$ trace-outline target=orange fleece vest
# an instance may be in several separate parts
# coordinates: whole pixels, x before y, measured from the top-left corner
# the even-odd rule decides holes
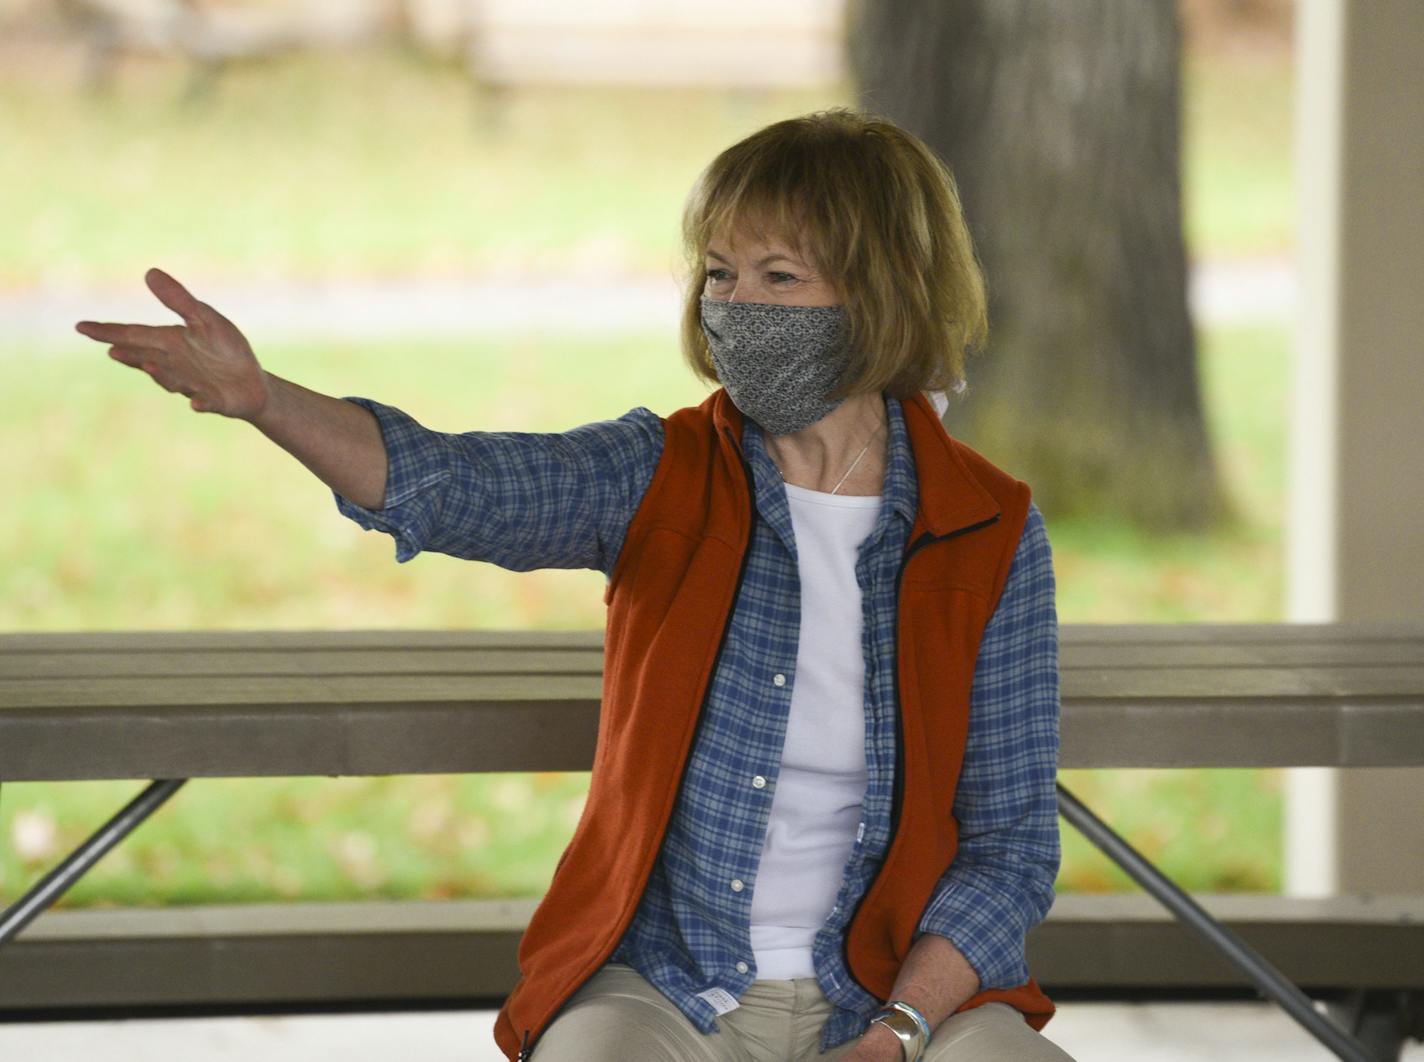
[[[534,1044],[567,999],[608,960],[634,916],[664,837],[744,568],[754,516],[749,470],[741,451],[742,416],[721,389],[700,404],[666,417],[664,451],[608,583],[603,696],[590,790],[580,822],[522,939],[518,955],[521,977],[496,1019],[495,1040],[510,1060]],[[981,635],[998,601],[1028,512],[1029,489],[948,435],[925,397],[902,403],[918,477],[918,510],[902,564],[898,607],[897,666],[900,711],[895,826],[883,864],[846,929],[847,966],[862,987],[881,1000],[888,998],[925,906],[956,851],[958,826],[952,812],[968,725],[971,685]],[[1035,1029],[1048,1022],[1054,1007],[1032,979],[1015,989],[980,992],[960,1009],[1000,1000],[1018,1008]]]

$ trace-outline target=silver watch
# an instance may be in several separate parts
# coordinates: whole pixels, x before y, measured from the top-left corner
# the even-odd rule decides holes
[[[905,1062],[921,1062],[924,1055],[927,1044],[922,1025],[911,1015],[896,1007],[887,1005],[877,1012],[871,1019],[871,1024],[879,1024],[889,1029],[900,1042]]]

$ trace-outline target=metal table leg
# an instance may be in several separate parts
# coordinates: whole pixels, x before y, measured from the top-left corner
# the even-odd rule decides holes
[[[155,811],[185,783],[187,779],[155,780],[19,899],[0,914],[0,946],[4,945],[31,921],[50,906],[104,855]]]
[[[1363,1044],[1317,1010],[1313,1002],[1285,976],[1230,929],[1220,923],[1059,783],[1057,787],[1059,813],[1174,915],[1205,938],[1251,979],[1263,993],[1276,1002],[1313,1036],[1345,1062],[1381,1062]]]

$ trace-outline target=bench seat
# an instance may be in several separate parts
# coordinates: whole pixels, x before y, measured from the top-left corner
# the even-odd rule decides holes
[[[536,901],[518,900],[298,903],[47,911],[0,954],[0,1018],[42,1010],[315,1006],[412,1008],[439,1005],[496,1005],[516,982],[516,946]],[[1424,897],[1342,897],[1307,899],[1236,893],[1198,899],[1304,988],[1321,994],[1361,989],[1424,989]],[[1046,990],[1121,995],[1161,989],[1184,991],[1246,989],[1250,985],[1239,972],[1147,896],[1066,894],[1029,938],[1029,963]]]

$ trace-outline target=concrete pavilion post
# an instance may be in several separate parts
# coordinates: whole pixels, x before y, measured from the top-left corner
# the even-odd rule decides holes
[[[1296,331],[1297,374],[1288,537],[1290,619],[1305,621],[1389,619],[1424,616],[1424,77],[1424,4],[1417,0],[1297,0],[1297,133],[1300,307]],[[1287,791],[1287,891],[1306,896],[1344,892],[1413,893],[1424,891],[1424,769],[1309,770],[1290,772]]]

